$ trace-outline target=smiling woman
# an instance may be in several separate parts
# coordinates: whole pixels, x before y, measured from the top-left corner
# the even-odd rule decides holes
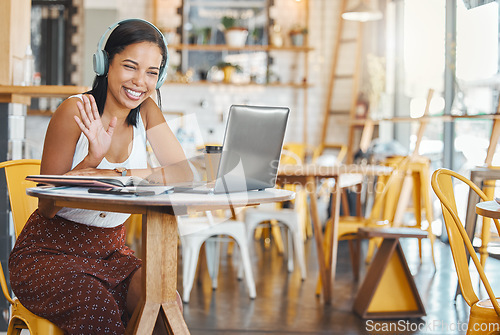
[[[41,165],[41,174],[60,175],[138,176],[146,179],[152,174],[161,177],[164,183],[192,180],[192,174],[181,146],[166,123],[159,107],[150,97],[159,88],[165,79],[168,55],[165,41],[160,31],[147,21],[132,19],[119,22],[109,28],[100,40],[94,59],[95,79],[91,91],[67,99],[56,110],[47,129]],[[48,319],[69,334],[84,334],[95,333],[123,334],[130,315],[140,300],[141,262],[124,243],[124,223],[129,215],[125,214],[57,207],[51,202],[40,200],[38,209],[33,213],[19,237],[9,259],[10,278],[13,290],[23,305],[35,314]],[[161,166],[155,169],[148,167],[146,144],[148,140]],[[105,47],[101,48],[107,31],[111,31]]]
[[[160,50],[156,44],[148,42],[141,42],[129,46],[122,52],[114,57],[111,63],[108,78],[108,90],[106,100],[111,100],[116,104],[124,106],[127,113],[130,110],[135,108],[152,94],[158,80],[158,75],[162,58]],[[140,64],[139,59],[143,61]]]

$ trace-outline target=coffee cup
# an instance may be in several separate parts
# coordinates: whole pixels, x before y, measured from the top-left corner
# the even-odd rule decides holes
[[[216,179],[220,158],[222,151],[222,146],[206,146],[204,156],[205,154],[206,173],[208,182],[214,181]]]

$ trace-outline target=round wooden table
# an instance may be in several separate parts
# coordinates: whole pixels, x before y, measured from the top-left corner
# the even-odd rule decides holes
[[[48,188],[38,187],[27,189],[27,195],[52,200],[56,206],[136,214],[143,214],[142,227],[142,298],[131,319],[126,334],[152,334],[155,323],[160,314],[164,321],[170,334],[190,334],[176,301],[177,273],[177,242],[178,236],[176,216],[192,212],[258,205],[262,203],[278,202],[293,199],[296,193],[284,190],[268,189],[261,191],[254,191],[212,195],[206,194],[176,193],[151,196],[89,194],[86,188]]]

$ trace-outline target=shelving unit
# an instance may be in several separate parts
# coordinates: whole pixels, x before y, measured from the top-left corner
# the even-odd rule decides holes
[[[269,28],[275,22],[270,16],[270,8],[275,5],[273,0],[261,0],[234,1],[228,0],[218,1],[196,0],[183,0],[182,5],[175,9],[168,7],[169,12],[176,10],[178,15],[181,15],[180,25],[175,28],[169,26],[169,31],[176,30],[180,43],[169,44],[169,50],[180,54],[181,63],[179,67],[180,73],[185,73],[190,68],[194,69],[196,79],[200,77],[198,72],[202,66],[198,60],[202,59],[206,64],[207,70],[218,62],[213,60],[217,58],[225,61],[225,57],[243,54],[249,54],[247,61],[252,62],[261,57],[264,63],[258,64],[257,80],[241,83],[200,80],[194,80],[187,82],[180,80],[167,81],[165,85],[227,86],[248,87],[262,87],[266,89],[289,89],[298,91],[296,96],[302,95],[302,106],[290,106],[298,113],[302,112],[302,119],[301,123],[304,143],[307,143],[308,111],[308,90],[311,86],[308,82],[308,53],[314,49],[308,46],[307,34],[302,47],[286,44],[279,46],[269,45]],[[209,11],[215,8],[223,12],[222,16],[232,13],[241,13],[241,11],[253,11],[255,15],[251,24],[247,26],[250,30],[256,28],[260,34],[258,39],[240,47],[228,46],[221,41],[220,30],[213,28],[221,21]],[[300,78],[295,78],[282,82],[273,78],[270,74],[273,62],[279,62],[281,57],[287,57],[286,53],[293,53],[293,69],[300,67]],[[194,22],[198,25],[198,30],[211,27],[212,35],[208,44],[189,44],[189,36],[196,28]],[[153,4],[153,22],[159,21],[159,13],[163,13],[165,1],[155,0]],[[309,6],[305,0],[304,26],[308,28]],[[193,11],[204,11],[204,16],[194,20],[189,13]],[[252,69],[246,68],[246,74],[251,76],[255,75]],[[193,52],[207,53],[202,56],[190,56]],[[191,26],[192,30],[185,30],[186,26]],[[283,38],[287,37],[283,32]],[[219,55],[209,53],[221,53]],[[266,53],[265,57],[260,53]],[[209,61],[207,57],[212,57]]]
[[[87,91],[90,88],[82,86],[45,85],[30,86],[0,85],[0,103],[19,103],[29,105],[32,97],[51,97],[49,98],[62,97],[64,98],[69,96]]]
[[[205,44],[178,44],[176,45],[168,45],[169,49],[177,50],[200,51],[261,51],[265,52],[274,51],[302,52],[308,52],[313,50],[313,48],[305,46],[286,46],[278,47],[270,45],[249,45],[242,47],[237,47],[229,46],[222,44],[213,45]]]
[[[268,83],[264,84],[252,83],[253,82],[247,83],[234,83],[218,82],[202,80],[202,81],[183,82],[179,81],[168,81],[163,84],[166,85],[188,85],[193,86],[191,85],[204,86],[214,86],[218,85],[229,86],[237,86],[241,87],[245,86],[252,87],[281,88],[289,88],[302,89],[306,89],[312,86],[308,84],[282,83]]]

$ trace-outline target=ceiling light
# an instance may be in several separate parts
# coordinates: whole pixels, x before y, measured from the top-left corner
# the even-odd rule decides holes
[[[373,21],[382,19],[383,15],[378,9],[374,9],[369,6],[362,0],[360,0],[359,4],[351,9],[347,10],[342,14],[342,18],[346,20],[365,22],[369,21]]]

